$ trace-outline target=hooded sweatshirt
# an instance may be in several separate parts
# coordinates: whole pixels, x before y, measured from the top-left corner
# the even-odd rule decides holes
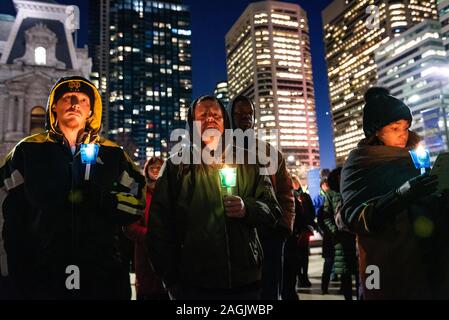
[[[147,241],[149,256],[156,273],[168,287],[175,285],[213,289],[228,289],[239,288],[256,283],[261,279],[261,270],[263,254],[256,229],[260,225],[274,226],[280,215],[280,209],[277,204],[270,181],[267,177],[259,175],[258,165],[236,165],[237,174],[236,185],[232,190],[233,194],[242,198],[246,208],[246,216],[242,218],[230,218],[225,215],[223,200],[226,190],[220,186],[219,170],[224,166],[220,164],[211,165],[197,164],[175,164],[172,157],[167,160],[162,170],[162,175],[157,181],[150,209],[149,228]],[[194,100],[189,111],[189,127],[192,127],[194,110],[198,100]],[[224,118],[225,128],[229,128],[226,112],[221,105]],[[187,147],[183,152],[188,152],[193,147]]]
[[[139,170],[119,146],[99,136],[102,110],[100,94],[93,84],[83,78],[72,77],[60,80],[51,91],[48,101],[46,131],[26,138],[19,142],[0,166],[0,267],[2,277],[9,276],[13,281],[18,298],[56,299],[63,298],[116,298],[119,290],[120,256],[117,247],[116,231],[119,225],[133,222],[141,216],[145,207],[145,181]],[[92,88],[95,95],[94,104],[84,132],[79,134],[75,155],[71,152],[67,140],[58,128],[56,115],[51,108],[54,104],[54,92],[62,84],[74,81],[81,81]],[[96,164],[91,164],[89,181],[85,181],[87,165],[81,162],[80,144],[98,144],[99,148]],[[67,290],[65,282],[67,277],[66,268],[71,265],[78,267],[81,277],[80,290]]]
[[[268,143],[263,142],[263,145],[265,145],[266,155],[270,155],[274,152],[277,152],[277,160],[275,173],[268,176],[272,183],[277,200],[282,210],[282,218],[279,220],[278,229],[282,234],[291,234],[293,230],[293,226],[296,214],[294,201],[293,188],[291,178],[286,168],[286,163],[282,153],[277,148],[276,150]],[[235,96],[226,107],[228,115],[231,120],[230,122],[233,129],[238,129],[234,121],[233,115],[236,99],[245,99],[252,107],[254,111],[254,117],[255,115],[255,107],[251,99],[244,96]],[[258,154],[258,148],[261,141],[258,139],[255,140],[256,146],[256,154]],[[264,235],[266,230],[262,232]]]

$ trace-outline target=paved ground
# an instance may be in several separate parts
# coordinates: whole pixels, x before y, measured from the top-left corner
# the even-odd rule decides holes
[[[312,288],[298,288],[298,294],[301,300],[344,300],[343,296],[338,294],[340,283],[338,282],[331,282],[329,288],[329,295],[322,295],[320,287],[321,285],[321,275],[323,267],[323,260],[321,256],[321,248],[311,248],[311,255],[309,259],[309,278],[312,284]],[[135,290],[134,283],[135,275],[131,272],[132,294],[132,299],[135,300]]]
[[[300,300],[344,300],[343,296],[338,294],[340,284],[337,282],[331,282],[329,286],[329,295],[321,295],[321,276],[323,268],[323,260],[321,256],[321,248],[311,248],[311,254],[309,258],[309,278],[312,284],[312,288],[299,288],[298,293]]]

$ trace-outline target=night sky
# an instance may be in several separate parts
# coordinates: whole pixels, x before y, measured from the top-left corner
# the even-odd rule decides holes
[[[216,82],[226,79],[225,35],[249,3],[254,2],[250,0],[227,0],[223,1],[201,0],[183,0],[188,5],[191,13],[193,73],[193,97],[213,92]],[[332,139],[331,118],[329,113],[329,96],[325,61],[321,12],[333,0],[305,0],[289,1],[284,2],[298,3],[308,14],[311,41],[312,59],[316,101],[319,135],[321,162],[322,168],[333,168],[335,164],[334,150]],[[87,43],[87,6],[88,0],[57,0],[62,4],[74,4],[79,6],[81,14],[81,26],[78,37],[78,46],[82,46]],[[15,15],[12,0],[0,0],[0,13]]]

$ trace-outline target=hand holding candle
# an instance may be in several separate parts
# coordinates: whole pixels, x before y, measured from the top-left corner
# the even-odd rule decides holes
[[[240,197],[230,195],[232,196],[225,196],[224,199],[224,204],[225,212],[228,217],[238,218],[242,218],[245,217],[246,213],[246,208],[243,201]]]

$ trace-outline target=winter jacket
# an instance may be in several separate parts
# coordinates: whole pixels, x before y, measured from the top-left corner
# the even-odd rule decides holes
[[[313,203],[315,210],[316,215],[318,215],[318,213],[322,208],[324,206],[325,198],[325,194],[324,190],[320,188],[320,193],[313,198]]]
[[[306,193],[301,190],[294,190],[295,202],[295,208],[296,212],[292,236],[288,239],[291,243],[292,239],[296,242],[297,246],[304,247],[308,247],[309,243],[309,237],[313,235],[314,225],[314,216],[315,218],[313,203],[309,194]]]
[[[325,223],[324,216],[324,202],[326,198],[325,196],[325,192],[321,190],[320,193],[320,198],[323,197],[323,205],[316,210],[317,223],[322,235],[322,258],[334,258],[335,252],[333,236],[332,232],[328,229]],[[317,208],[315,205],[315,209]]]
[[[341,194],[332,190],[330,190],[326,193],[323,211],[324,228],[326,229],[326,232],[331,234],[334,246],[334,272],[337,274],[355,274],[357,269],[357,263],[356,248],[355,235],[346,231],[338,230],[335,220],[335,214],[341,204],[342,200]]]
[[[236,186],[232,188],[232,192],[243,199],[246,209],[246,216],[242,218],[230,218],[225,214],[223,200],[227,190],[220,185],[219,171],[224,165],[184,164],[175,164],[170,157],[164,164],[162,176],[157,181],[154,195],[151,203],[147,244],[150,258],[156,273],[168,287],[173,285],[214,289],[231,289],[244,287],[260,281],[263,255],[256,228],[263,225],[274,226],[280,217],[281,212],[274,195],[273,189],[269,178],[259,174],[259,165],[235,164],[237,172]],[[194,101],[189,111],[189,124],[191,127],[196,101]],[[222,108],[225,125],[229,123],[225,110]],[[184,150],[186,152],[197,146],[192,145],[190,149]]]
[[[409,142],[416,136],[411,132],[407,148],[389,147],[370,142],[371,139],[362,140],[356,149],[351,152],[342,170],[341,189],[344,205],[342,210],[344,222],[356,234],[360,258],[360,275],[365,299],[449,299],[449,293],[449,205],[449,201],[440,195],[432,195],[406,202],[399,201],[394,191],[408,180],[420,174],[414,166],[408,151],[416,145]],[[381,201],[385,203],[398,203],[397,208],[384,218],[380,225],[377,219],[384,216],[375,206]],[[366,279],[373,274],[373,269],[367,270],[367,266],[377,266],[379,271],[380,288],[367,288]],[[368,279],[373,282],[373,276]]]
[[[67,141],[57,127],[55,115],[51,110],[55,87],[51,91],[47,107],[47,128],[45,132],[28,137],[19,142],[0,167],[0,247],[1,275],[10,278],[14,284],[15,298],[52,299],[81,298],[123,298],[123,271],[117,246],[117,226],[132,223],[142,215],[145,204],[144,179],[135,165],[118,145],[99,136],[102,109],[100,96],[96,88],[87,82],[95,91],[95,102],[92,113],[87,122],[86,131],[79,137],[76,151],[73,156]],[[89,181],[85,180],[86,165],[81,162],[80,143],[98,144],[99,148],[96,163],[91,165]],[[67,276],[66,270],[67,266],[77,266],[80,277],[80,290],[68,290],[66,284]]]
[[[135,249],[134,259],[135,263],[136,283],[136,289],[137,295],[146,296],[162,296],[166,294],[166,290],[163,286],[162,281],[155,275],[148,258],[146,244],[146,237],[148,230],[149,209],[151,204],[151,200],[155,189],[147,186],[145,216],[140,219],[139,221],[124,227],[124,232],[127,237],[135,242],[134,251]]]
[[[271,156],[275,151],[277,154],[276,170],[274,174],[268,175],[271,181],[276,195],[277,200],[282,210],[282,216],[276,228],[278,233],[285,237],[291,234],[293,230],[293,225],[295,217],[295,207],[294,202],[292,180],[287,170],[284,156],[279,150],[274,148],[271,144],[256,138],[252,141],[255,143],[254,149],[252,145],[246,147],[251,151],[256,152],[258,158],[259,146],[263,145],[265,149],[265,156]],[[231,120],[230,122],[233,129],[237,129],[234,122],[233,115],[234,103],[235,99],[234,97],[227,106],[227,113]],[[269,230],[264,229],[260,230],[263,236],[271,233]],[[250,99],[246,98],[253,108],[255,109],[253,103]],[[258,162],[260,164],[259,159]]]

